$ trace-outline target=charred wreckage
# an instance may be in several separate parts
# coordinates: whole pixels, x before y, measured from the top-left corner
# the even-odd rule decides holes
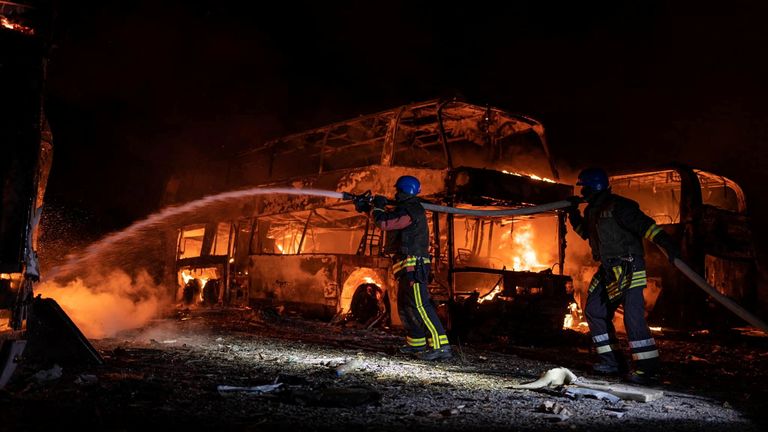
[[[388,194],[398,176],[411,175],[421,179],[423,201],[472,211],[527,207],[558,201],[574,195],[573,186],[562,181],[546,142],[543,125],[529,117],[453,99],[415,103],[271,140],[233,157],[209,160],[203,168],[180,169],[166,184],[163,205],[175,205],[216,193],[252,187],[317,189],[355,194]],[[391,258],[383,254],[384,233],[356,210],[351,202],[314,196],[277,195],[255,195],[218,211],[205,211],[183,224],[165,230],[156,264],[164,270],[164,285],[180,307],[271,307],[341,323],[355,322],[359,326],[400,326]],[[563,210],[553,210],[534,215],[490,218],[460,214],[428,212],[433,274],[429,287],[441,318],[450,330],[463,339],[478,335],[537,334],[581,327],[580,308],[594,264],[577,253],[566,253],[569,235]],[[2,80],[21,84],[8,87],[0,127],[9,157],[3,159],[3,193],[0,303],[3,318],[0,387],[4,386],[29,339],[26,355],[56,350],[98,364],[103,360],[54,300],[33,298],[33,283],[40,278],[35,254],[37,230],[52,152],[51,138],[43,113],[41,95],[44,83],[46,32],[36,8],[2,1],[0,36],[16,49],[3,52]],[[743,192],[736,183],[724,177],[675,164],[659,170],[621,174],[610,179],[617,192],[633,199],[681,244],[684,256],[720,293],[746,304],[766,304],[757,289],[757,266]],[[668,267],[656,250],[650,247],[646,300],[650,324],[679,327],[717,325],[727,321],[704,295]]]
[[[254,186],[310,188],[350,193],[388,194],[398,176],[412,175],[422,180],[424,202],[469,209],[497,209],[529,206],[558,201],[574,194],[572,186],[563,183],[548,148],[542,124],[528,117],[453,99],[412,104],[273,140],[233,157],[208,163],[210,170],[195,169],[177,173],[166,185],[165,204],[189,201],[206,194]],[[362,325],[399,325],[390,258],[382,255],[383,233],[349,203],[327,198],[262,195],[215,215],[209,214],[166,234],[166,285],[178,287],[174,297],[184,305],[218,304],[277,308],[340,322],[353,320]],[[532,216],[489,218],[429,212],[433,277],[429,288],[450,331],[463,335],[479,328],[488,335],[585,327],[580,312],[594,264],[579,252],[566,255],[567,237],[564,212],[556,210]],[[655,171],[629,173],[611,177],[616,191],[634,200],[681,244],[686,258],[720,293],[746,303],[758,299],[755,257],[743,193],[737,184],[724,177],[678,164]],[[651,325],[680,328],[718,325],[727,314],[686,279],[670,269],[660,251],[648,246],[650,253],[646,299]]]

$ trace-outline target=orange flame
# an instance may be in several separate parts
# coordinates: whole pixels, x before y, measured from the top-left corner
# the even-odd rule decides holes
[[[197,277],[190,274],[186,271],[182,271],[180,275],[183,280],[184,284],[188,283],[192,280],[197,279],[200,283],[199,287],[204,288],[206,284],[210,279],[210,275],[205,275]],[[199,299],[200,303],[204,301],[203,293],[203,289],[200,289]]]
[[[551,183],[557,183],[553,180],[545,177],[541,177],[534,174],[524,173],[512,172],[504,170],[502,170],[503,173],[517,176],[526,177],[536,180],[543,181]]]
[[[366,268],[358,268],[349,275],[342,288],[340,303],[340,311],[348,312],[350,307],[353,295],[358,286],[365,284],[374,284],[382,288],[385,286],[379,274],[374,269]]]
[[[549,267],[545,264],[539,262],[536,250],[534,248],[534,243],[535,235],[533,227],[530,223],[521,223],[514,226],[514,231],[502,233],[502,242],[499,248],[502,254],[507,254],[507,265],[516,271],[539,271]],[[512,246],[508,245],[511,236]]]
[[[477,300],[478,303],[484,303],[482,302],[493,300],[501,291],[501,285],[497,283],[495,287],[486,295],[482,297]]]
[[[0,25],[5,28],[29,35],[34,35],[34,29],[12,22],[5,17],[0,15]]]

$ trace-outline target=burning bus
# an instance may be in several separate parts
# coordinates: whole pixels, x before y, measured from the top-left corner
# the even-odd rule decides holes
[[[206,194],[255,186],[309,188],[342,192],[392,195],[394,182],[400,175],[413,175],[422,181],[422,198],[428,202],[462,208],[497,209],[541,204],[561,200],[573,194],[573,187],[556,182],[559,176],[548,149],[542,124],[528,117],[456,100],[416,103],[269,141],[234,157],[211,164],[208,172],[198,169],[180,173],[168,183],[166,204],[188,201]],[[389,319],[391,325],[399,325],[390,258],[382,254],[384,235],[367,217],[356,212],[352,203],[324,197],[269,194],[247,197],[231,205],[205,212],[167,235],[169,279],[177,288],[176,299],[186,305],[274,306],[328,319],[352,319],[367,326]],[[503,302],[505,312],[533,325],[561,329],[570,298],[571,279],[563,273],[565,246],[565,218],[560,210],[533,216],[488,219],[428,212],[435,277],[429,286],[439,310],[448,315]]]

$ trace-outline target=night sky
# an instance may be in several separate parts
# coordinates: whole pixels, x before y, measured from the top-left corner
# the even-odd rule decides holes
[[[532,116],[545,124],[552,150],[561,167],[574,170],[600,164],[612,172],[657,166],[674,160],[728,176],[743,186],[761,245],[768,235],[762,226],[768,215],[762,168],[768,160],[763,144],[768,137],[768,19],[768,7],[758,2],[583,2],[511,2],[507,7],[485,2],[465,2],[462,7],[412,1],[365,2],[331,6],[326,1],[301,5],[284,2],[242,6],[231,0],[194,6],[183,2],[131,1],[120,5],[65,2],[60,6],[56,42],[48,69],[47,110],[54,137],[55,152],[47,199],[52,209],[74,215],[94,237],[118,229],[155,211],[166,179],[176,164],[203,164],[203,160],[234,152],[278,136],[415,101],[455,96]]]

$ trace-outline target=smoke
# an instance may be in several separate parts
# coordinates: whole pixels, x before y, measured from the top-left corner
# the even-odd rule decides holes
[[[162,307],[170,302],[163,294],[166,290],[156,284],[151,276],[145,271],[140,271],[132,278],[122,270],[114,270],[108,274],[88,276],[85,280],[78,278],[63,284],[52,281],[45,282],[36,287],[36,292],[44,297],[56,300],[87,338],[96,339],[113,337],[120,331],[142,327],[160,314]]]

